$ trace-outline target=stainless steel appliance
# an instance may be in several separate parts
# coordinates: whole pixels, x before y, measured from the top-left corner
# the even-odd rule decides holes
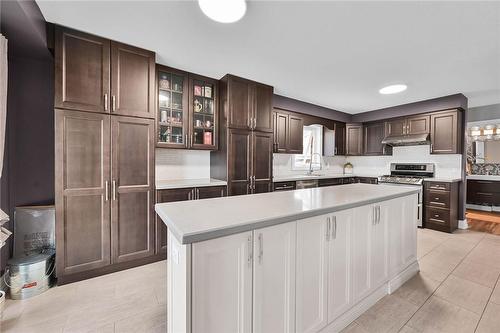
[[[310,180],[302,180],[296,181],[296,189],[298,189],[313,188],[318,187],[318,180],[316,179],[312,179]]]
[[[430,163],[391,163],[390,169],[391,171],[390,175],[386,175],[378,177],[378,183],[383,184],[413,186],[419,186],[420,191],[418,195],[418,226],[422,227],[423,197],[423,184],[424,178],[434,177],[434,164]]]

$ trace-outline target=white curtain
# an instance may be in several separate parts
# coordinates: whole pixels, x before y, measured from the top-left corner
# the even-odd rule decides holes
[[[8,75],[7,52],[7,40],[4,36],[0,34],[0,176],[1,178],[3,164],[5,141],[6,119],[7,107],[7,91]]]

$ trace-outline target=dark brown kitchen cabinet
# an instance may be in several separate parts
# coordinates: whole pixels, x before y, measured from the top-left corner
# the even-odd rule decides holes
[[[226,186],[210,186],[206,187],[185,188],[171,189],[162,189],[156,191],[156,203],[163,203],[183,201],[221,197],[226,196],[227,191]],[[156,253],[166,253],[167,249],[167,228],[162,220],[156,214]]]
[[[154,257],[154,217],[153,213],[154,195],[154,120],[146,119],[55,109],[55,166],[56,182],[55,186],[57,255],[57,276],[62,284],[135,266],[161,259]]]
[[[364,141],[364,155],[385,155],[391,153],[390,148],[386,147],[382,142],[386,135],[386,127],[384,122],[374,122],[372,123],[367,123],[363,125],[364,131],[363,137]]]
[[[424,227],[436,230],[450,233],[457,229],[458,223],[458,204],[459,182],[443,182],[425,181],[424,184]]]
[[[110,47],[111,43],[109,40],[77,31],[56,26],[55,31],[55,107],[57,108],[106,113],[110,112],[109,102],[111,97],[110,92]]]
[[[386,132],[387,136],[401,136],[405,134],[406,126],[406,119],[402,118],[396,118],[398,119],[393,119],[386,122]]]
[[[251,185],[251,193],[263,193],[272,191],[272,163],[273,141],[273,137],[272,133],[262,132],[258,132],[254,131],[252,137],[252,167],[251,174],[253,178]]]
[[[155,118],[155,53],[153,52],[117,42],[111,42],[111,112],[114,114],[147,118]]]
[[[404,134],[426,134],[430,132],[430,116],[428,115],[418,115],[416,116],[410,117],[406,119],[406,133]]]
[[[56,25],[55,32],[55,107],[59,108],[148,118],[155,118],[155,53],[142,49],[62,27]]]
[[[106,115],[62,110],[55,110],[55,164],[56,184],[55,184],[57,275],[59,277],[104,267],[111,263],[110,239],[111,221],[111,199],[109,191],[110,177],[110,117]]]
[[[431,143],[431,154],[461,154],[461,141],[458,134],[461,133],[461,113],[457,110],[452,110],[450,111],[438,112],[431,114],[430,119],[431,129],[430,127]]]
[[[218,146],[218,128],[219,124],[218,115],[218,84],[217,80],[202,76],[192,74],[189,80],[190,82],[189,87],[190,93],[189,120],[190,124],[189,131],[189,148],[200,150],[216,150]]]
[[[279,153],[302,154],[303,150],[303,131],[304,121],[301,115],[292,112],[288,112],[279,109],[275,109],[274,116],[274,152]]]
[[[252,132],[247,130],[229,129],[228,132],[228,141],[227,145],[228,153],[227,171],[228,183],[228,195],[232,196],[237,195],[250,194],[250,189],[252,161],[251,162],[252,154]]]
[[[342,156],[346,154],[346,125],[345,123],[335,122],[334,126],[335,132],[335,148],[334,155],[337,155]]]
[[[226,126],[229,128],[255,130],[267,132],[272,132],[272,107],[273,87],[252,81],[232,75],[227,75],[221,79],[225,87],[221,92],[227,95],[222,97],[226,102]]]
[[[112,157],[111,162],[112,166],[111,173],[111,208],[112,224],[111,235],[113,263],[135,260],[154,255],[154,205],[155,201],[154,192],[154,136],[155,128],[153,120],[119,116],[113,116],[111,120],[111,145]]]
[[[288,114],[280,112],[274,112],[274,136],[275,140],[274,145],[275,145],[274,152],[279,153],[287,153],[287,145],[289,134],[289,127]]]
[[[346,155],[354,156],[363,154],[363,124],[346,124]]]
[[[303,119],[299,116],[291,114],[289,116],[289,128],[288,137],[287,152],[293,154],[303,154]]]
[[[467,193],[466,200],[467,204],[483,205],[492,206],[500,206],[500,181],[482,180],[477,180],[467,179]]]

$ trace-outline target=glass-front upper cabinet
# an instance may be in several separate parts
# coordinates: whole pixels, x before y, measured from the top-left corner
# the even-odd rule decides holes
[[[218,127],[217,104],[217,81],[209,78],[193,75],[190,79],[190,130],[191,134],[190,141],[190,147],[194,149],[217,149],[217,131]]]
[[[189,107],[188,103],[189,99],[189,82],[187,73],[163,66],[157,64],[157,77],[158,97],[157,101],[158,105],[157,112],[157,146],[171,148],[188,148],[188,141],[189,135],[188,131]]]

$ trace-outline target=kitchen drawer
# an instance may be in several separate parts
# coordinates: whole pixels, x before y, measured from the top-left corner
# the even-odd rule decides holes
[[[500,193],[500,182],[498,181],[476,180],[467,180],[467,189],[473,192],[490,193]]]
[[[446,209],[437,208],[433,207],[427,207],[425,214],[425,227],[433,229],[443,231],[450,232],[450,222],[451,218],[450,215],[450,211]]]
[[[484,204],[491,205],[496,204],[497,200],[498,194],[494,193],[483,192],[470,190],[468,189],[467,193],[467,197],[466,199],[467,203],[476,204]]]
[[[273,191],[279,191],[294,190],[295,188],[295,182],[293,181],[289,181],[285,182],[278,182],[274,183],[273,187]]]
[[[424,186],[426,190],[437,190],[450,191],[451,185],[451,183],[443,182],[424,182]]]
[[[332,178],[328,179],[319,179],[318,185],[319,187],[330,186],[340,185],[343,184],[343,178]]]
[[[450,208],[450,192],[448,191],[432,190],[427,190],[425,193],[425,200],[426,206],[438,207],[443,208]]]

